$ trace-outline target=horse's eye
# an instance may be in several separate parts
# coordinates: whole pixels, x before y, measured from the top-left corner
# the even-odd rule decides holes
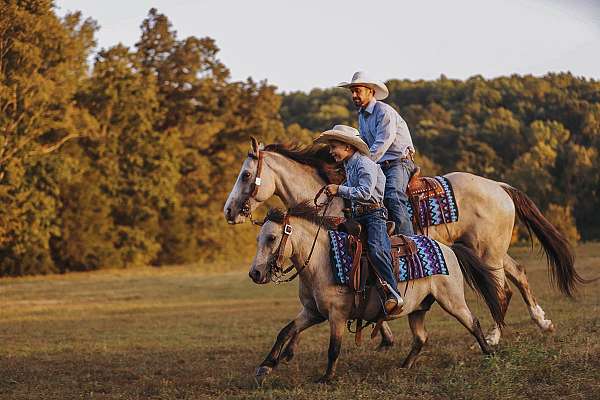
[[[242,180],[244,181],[248,181],[251,175],[250,172],[246,171],[245,170],[242,174]]]
[[[276,236],[271,234],[267,236],[267,241],[270,243],[274,242],[276,240]]]

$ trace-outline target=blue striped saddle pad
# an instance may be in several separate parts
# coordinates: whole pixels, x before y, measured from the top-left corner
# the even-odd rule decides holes
[[[449,223],[458,221],[458,209],[452,187],[447,178],[440,176],[433,177],[440,183],[444,190],[445,196],[438,198],[430,198],[419,201],[418,209],[420,220],[427,226],[431,226],[443,224],[445,222]],[[415,211],[409,201],[408,203],[406,203],[411,220],[414,221]]]
[[[448,275],[448,269],[442,252],[437,242],[423,235],[408,236],[416,243],[417,253],[411,256],[399,257],[399,272],[397,277],[399,282],[403,282],[426,277],[438,274]],[[338,285],[348,285],[351,271],[353,258],[348,247],[348,233],[328,230],[331,246],[331,250],[330,255],[334,278]],[[366,251],[365,247],[362,252]]]

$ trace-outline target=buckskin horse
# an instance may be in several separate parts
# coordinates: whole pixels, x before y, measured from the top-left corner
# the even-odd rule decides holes
[[[554,331],[554,327],[532,293],[525,271],[525,267],[507,254],[516,216],[536,236],[547,256],[551,281],[556,284],[563,295],[572,296],[577,285],[584,282],[574,268],[574,256],[566,239],[542,214],[533,202],[523,193],[507,184],[490,180],[470,173],[455,172],[444,175],[452,185],[460,215],[458,222],[428,227],[428,233],[430,237],[440,242],[448,244],[460,241],[475,252],[490,267],[504,290],[499,294],[505,314],[512,296],[506,277],[517,287],[527,306],[531,318],[544,333]],[[229,223],[242,223],[261,204],[274,195],[278,196],[288,208],[312,197],[326,183],[340,183],[344,177],[324,146],[312,146],[300,147],[272,144],[262,149],[254,138],[251,150],[243,163],[235,183],[224,206],[224,214]],[[485,338],[492,345],[498,344],[501,334],[500,326],[495,326]],[[391,331],[385,324],[382,328],[383,346],[390,346],[393,342]],[[343,206],[341,199],[337,198],[330,207],[330,215],[341,215]],[[296,343],[291,341],[286,352],[293,354]]]
[[[276,209],[270,209],[262,225],[257,241],[257,251],[249,272],[251,279],[258,284],[266,284],[283,269],[279,262],[285,258],[290,258],[299,275],[299,297],[303,307],[299,314],[279,332],[271,351],[257,369],[254,377],[260,385],[277,365],[282,357],[283,345],[308,327],[328,320],[330,325],[330,338],[327,370],[318,382],[328,382],[333,378],[341,346],[342,336],[347,321],[353,318],[354,293],[348,287],[337,285],[334,279],[330,256],[331,246],[327,235],[318,235],[320,225],[332,229],[337,223],[335,218],[318,216],[314,208],[306,203],[302,203],[286,212]],[[498,326],[503,324],[502,304],[498,295],[502,291],[490,269],[466,247],[460,244],[453,244],[451,248],[438,243],[447,267],[448,274],[434,275],[410,281],[403,294],[404,302],[401,312],[386,317],[392,319],[407,316],[413,336],[412,347],[402,366],[408,369],[412,366],[427,339],[424,323],[425,314],[436,300],[446,312],[458,320],[476,339],[484,354],[492,354],[492,349],[485,339],[477,318],[470,311],[465,301],[463,275],[467,282],[484,300]],[[364,319],[372,321],[379,319],[381,305],[375,287],[371,286],[369,299],[363,314]]]

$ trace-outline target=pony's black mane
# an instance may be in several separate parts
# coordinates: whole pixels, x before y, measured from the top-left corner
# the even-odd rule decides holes
[[[331,216],[322,216],[317,214],[321,209],[316,209],[311,201],[305,201],[293,207],[288,210],[288,215],[291,216],[300,218],[316,224],[320,224],[327,229],[335,229],[339,221],[337,217]],[[271,208],[268,212],[263,222],[272,221],[279,224],[283,223],[286,213],[284,210],[277,208]]]
[[[344,169],[341,163],[336,163],[329,153],[328,146],[314,144],[304,146],[298,145],[274,143],[265,146],[264,151],[269,151],[277,153],[300,163],[314,167],[317,171],[320,177],[327,183],[332,183],[339,184],[345,180],[345,174]]]

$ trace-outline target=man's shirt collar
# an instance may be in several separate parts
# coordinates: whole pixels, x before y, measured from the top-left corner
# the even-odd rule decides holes
[[[367,106],[362,109],[361,108],[361,112],[365,112],[369,114],[372,114],[377,101],[374,97],[369,103]]]

